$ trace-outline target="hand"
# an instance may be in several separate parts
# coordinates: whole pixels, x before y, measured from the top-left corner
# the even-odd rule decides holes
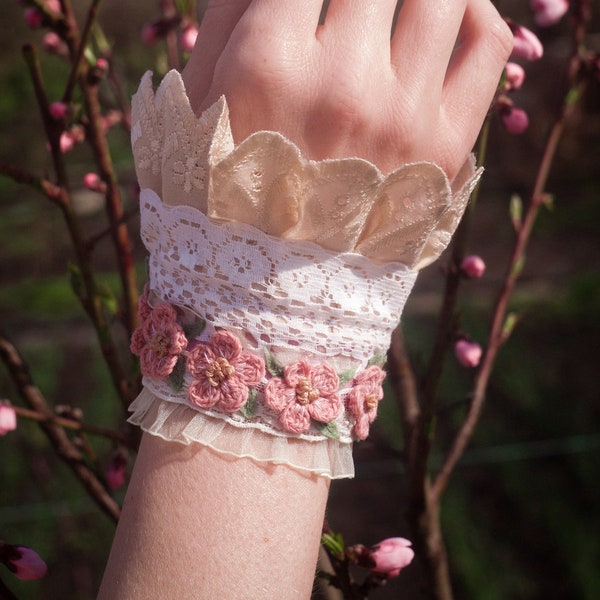
[[[238,143],[257,130],[276,130],[298,145],[306,158],[314,159],[358,157],[371,161],[386,173],[409,162],[432,161],[442,167],[451,179],[457,174],[473,146],[492,99],[499,78],[512,47],[512,35],[489,0],[404,0],[392,32],[397,0],[330,0],[325,19],[321,18],[323,0],[215,0],[209,2],[195,47],[183,75],[193,109],[199,114],[223,94],[227,97],[234,139]]]

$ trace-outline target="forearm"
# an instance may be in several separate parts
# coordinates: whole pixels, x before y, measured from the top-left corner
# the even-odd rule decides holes
[[[249,459],[236,459],[216,454],[201,445],[184,446],[145,434],[142,443],[98,599],[131,600],[152,597],[159,589],[161,598],[195,599],[232,598],[241,599],[308,598],[313,584],[320,532],[329,484],[325,477],[310,477],[283,465],[260,465]]]

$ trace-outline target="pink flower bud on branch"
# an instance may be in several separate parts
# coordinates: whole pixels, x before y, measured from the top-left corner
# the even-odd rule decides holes
[[[49,106],[49,111],[51,116],[55,119],[60,121],[65,119],[68,113],[69,109],[68,105],[66,103],[59,101],[55,101],[57,102],[52,102]]]
[[[534,20],[537,25],[541,27],[547,27],[557,23],[565,14],[569,8],[569,4],[568,0],[531,0],[531,7],[534,11]]]
[[[52,12],[56,13],[57,14],[62,14],[62,9],[61,5],[60,0],[46,0],[45,4],[48,9]]]
[[[475,342],[470,341],[464,338],[457,341],[453,350],[458,361],[463,367],[474,368],[478,366],[482,355],[482,349],[480,345]]]
[[[506,77],[506,81],[505,90],[508,91],[520,89],[525,79],[525,71],[522,66],[516,63],[512,62],[507,62],[505,69]]]
[[[24,12],[24,19],[26,23],[30,28],[35,29],[41,27],[43,20],[43,15],[38,9],[34,8],[27,8]]]
[[[193,24],[184,27],[181,32],[179,38],[180,45],[183,51],[187,52],[191,52],[193,50],[198,34],[198,27]]]
[[[374,565],[370,569],[372,572],[386,575],[389,578],[398,576],[401,570],[410,564],[414,557],[414,552],[410,546],[412,545],[410,541],[404,538],[397,537],[385,539],[369,549],[369,555]]]
[[[27,581],[40,579],[46,575],[47,571],[47,565],[36,552],[27,546],[6,544],[0,541],[0,562],[3,562],[12,573],[19,579]]]
[[[527,113],[521,108],[513,106],[510,106],[501,112],[501,118],[508,132],[515,135],[521,134],[529,127],[529,119]]]
[[[109,487],[113,490],[120,489],[125,483],[127,475],[127,458],[123,451],[118,451],[114,456],[106,472],[106,480]]]
[[[59,35],[52,31],[50,31],[44,35],[42,42],[44,48],[47,52],[63,57],[68,57],[68,48],[66,44],[59,36]]]
[[[8,432],[13,431],[17,428],[17,420],[16,413],[13,407],[9,404],[5,403],[0,403],[0,436],[5,436]]]
[[[470,278],[480,278],[484,273],[486,268],[486,264],[480,256],[476,255],[470,255],[465,257],[461,263],[460,268],[463,274]]]
[[[91,191],[102,193],[106,192],[106,184],[102,180],[98,174],[93,172],[90,172],[84,175],[83,182],[85,187]]]
[[[509,19],[505,19],[512,32],[514,37],[514,43],[511,57],[517,59],[522,59],[532,61],[537,60],[543,56],[543,45],[537,36],[530,30],[518,24]]]

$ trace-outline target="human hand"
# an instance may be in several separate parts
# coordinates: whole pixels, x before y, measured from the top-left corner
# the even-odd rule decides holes
[[[324,21],[320,22],[323,0],[305,0],[301,3],[284,0],[216,0],[209,2],[195,48],[183,74],[193,110],[201,112],[224,94],[228,102],[234,140],[238,142],[258,130],[276,130],[297,144],[308,159],[359,157],[370,161],[386,172],[410,162],[427,161],[438,163],[452,180],[467,158],[476,139],[512,45],[512,35],[489,0],[405,0],[392,33],[397,0],[364,1],[331,0]]]

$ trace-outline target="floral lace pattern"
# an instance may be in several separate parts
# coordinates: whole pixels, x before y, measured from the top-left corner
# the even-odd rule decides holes
[[[234,420],[251,424],[259,403],[263,404],[261,417],[270,419],[270,426],[292,434],[307,434],[312,427],[312,436],[339,439],[344,432],[352,431],[354,439],[364,439],[365,426],[362,422],[365,418],[372,422],[376,412],[372,410],[372,398],[376,397],[375,405],[383,395],[382,383],[386,373],[379,367],[373,366],[350,377],[345,371],[343,381],[331,366],[302,359],[283,367],[267,350],[268,368],[263,358],[253,352],[245,352],[240,341],[231,331],[216,330],[204,341],[202,334],[207,324],[202,320],[184,324],[181,314],[185,311],[162,301],[152,308],[145,293],[140,299],[138,312],[143,322],[132,336],[132,349],[139,357],[143,377],[162,380],[167,383],[180,400],[195,408],[208,409],[226,419],[236,413]],[[190,331],[189,341],[184,332],[186,328]]]

